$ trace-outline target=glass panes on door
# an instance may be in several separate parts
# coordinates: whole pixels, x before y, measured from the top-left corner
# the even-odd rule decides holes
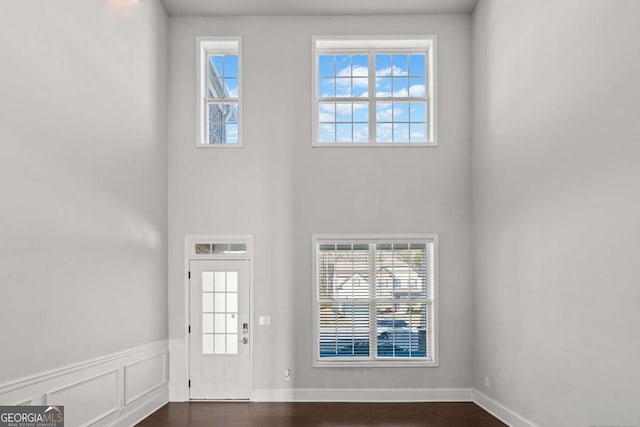
[[[238,354],[238,271],[208,271],[202,273],[202,354]]]

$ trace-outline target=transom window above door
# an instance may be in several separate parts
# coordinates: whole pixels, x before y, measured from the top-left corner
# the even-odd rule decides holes
[[[422,38],[373,40],[314,38],[314,71],[313,146],[436,146],[435,93],[435,37]]]

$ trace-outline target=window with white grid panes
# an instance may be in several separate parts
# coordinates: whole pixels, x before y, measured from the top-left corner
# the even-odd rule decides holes
[[[316,40],[314,108],[314,146],[372,146],[435,145],[435,102],[434,39],[399,41],[330,41]],[[377,44],[382,47],[371,47]]]
[[[318,237],[314,239],[315,256],[316,326],[316,366],[347,366],[355,364],[370,366],[396,366],[403,363],[429,365],[436,365],[435,292],[436,286],[435,263],[436,237],[416,237],[409,239],[328,238]]]
[[[335,55],[325,54],[318,57],[319,68],[318,93],[319,101],[318,108],[319,142],[366,143],[369,139],[369,106],[368,97],[369,77],[369,54],[347,54]]]
[[[201,113],[200,140],[197,146],[206,146],[213,147],[217,146],[236,147],[241,145],[241,78],[240,55],[240,39],[227,39],[213,40],[205,39],[200,42],[201,53],[200,58],[200,93]]]

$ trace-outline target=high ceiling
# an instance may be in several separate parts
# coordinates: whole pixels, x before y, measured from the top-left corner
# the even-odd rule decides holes
[[[205,16],[258,15],[341,15],[372,14],[376,15],[387,14],[423,14],[446,13],[471,13],[478,0],[161,0],[170,16]]]

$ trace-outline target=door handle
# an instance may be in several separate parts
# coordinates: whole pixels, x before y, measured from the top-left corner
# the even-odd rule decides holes
[[[240,341],[241,343],[246,345],[247,343],[248,345],[248,339],[247,337],[243,337]]]

